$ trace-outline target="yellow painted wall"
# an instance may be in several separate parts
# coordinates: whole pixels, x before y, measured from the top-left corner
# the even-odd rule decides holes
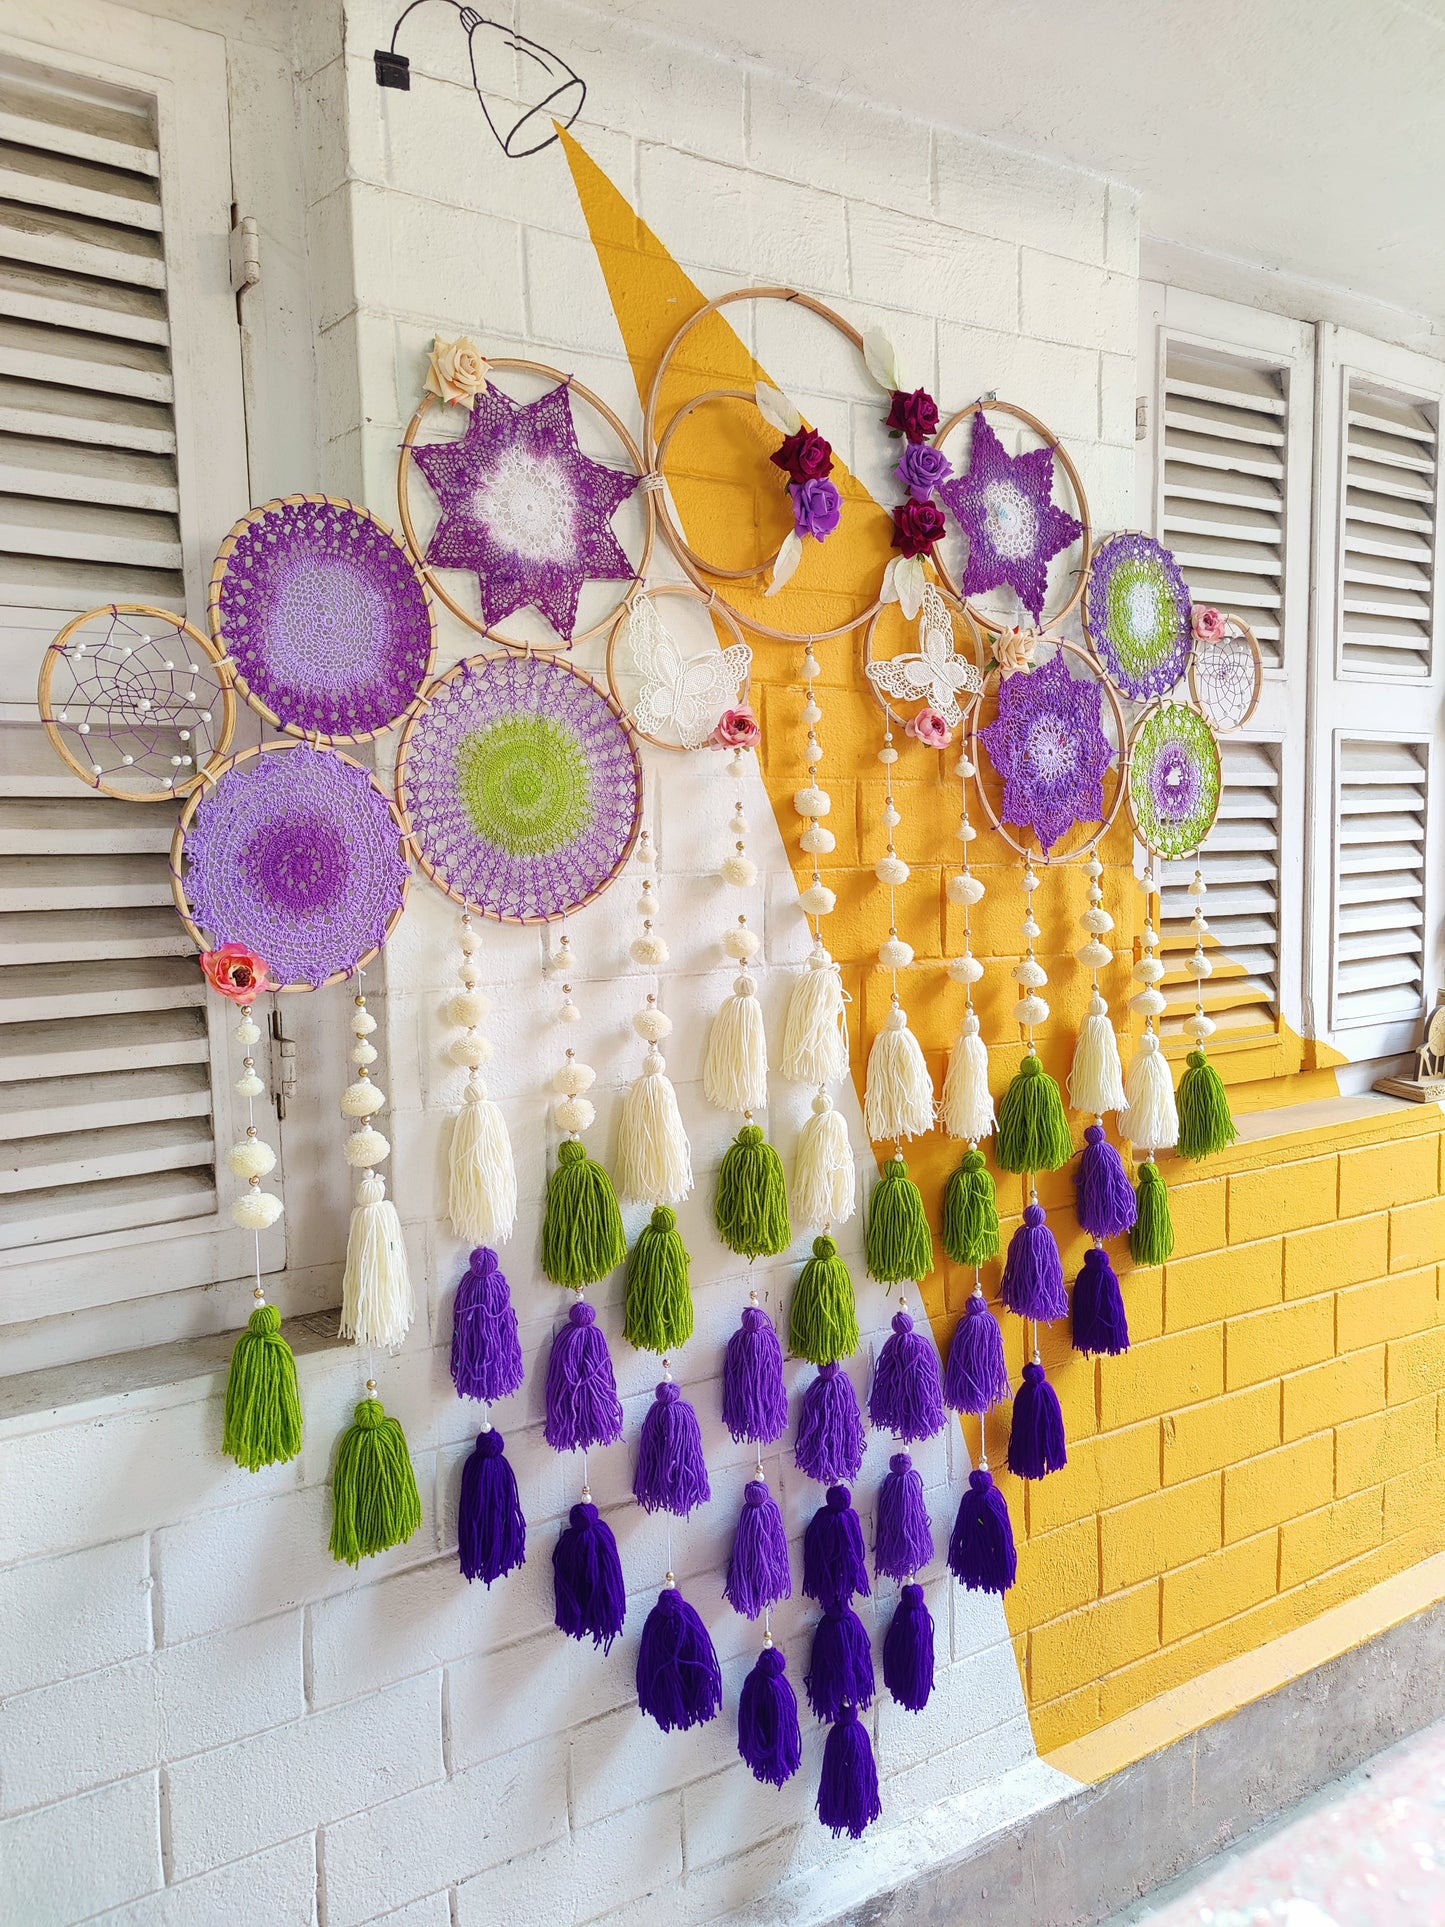
[[[1053,1748],[1321,1612],[1445,1545],[1445,1457],[1436,1390],[1445,1362],[1441,1112],[1435,1107],[1360,1117],[1360,1106],[1329,1099],[1335,1080],[1310,1045],[1286,1033],[1219,1058],[1241,1110],[1309,1100],[1317,1122],[1193,1167],[1165,1157],[1177,1232],[1176,1256],[1163,1269],[1133,1270],[1116,1250],[1135,1344],[1125,1358],[1089,1360],[1074,1353],[1062,1327],[1042,1332],[1042,1356],[1062,1401],[1070,1442],[1069,1468],[1029,1487],[1000,1471],[1020,1546],[1019,1581],[1006,1602],[1040,1749]],[[864,687],[860,636],[821,644],[824,771],[838,846],[824,875],[839,900],[824,932],[854,998],[853,1073],[861,1093],[866,1050],[889,1004],[890,981],[871,966],[887,927],[887,896],[870,867],[882,852],[881,713]],[[939,1085],[964,995],[939,966],[961,947],[961,914],[944,896],[961,808],[952,760],[900,739],[894,786],[903,818],[896,843],[914,873],[899,894],[899,930],[918,955],[899,988]],[[771,549],[787,527],[781,487],[763,460],[777,439],[749,409],[701,412],[668,463],[672,491],[689,538],[711,557],[734,564]],[[643,399],[667,341],[704,298],[580,146],[568,137],[567,155]],[[728,592],[743,611],[796,630],[830,628],[868,605],[889,554],[887,513],[839,466],[845,522],[776,602],[745,586]],[[1022,949],[1018,859],[986,832],[973,849],[988,894],[973,915],[974,949],[989,965],[976,996],[1000,1092],[1021,1057],[1008,969]],[[1063,1079],[1090,985],[1074,959],[1087,881],[1078,867],[1048,874],[1037,903],[1053,1016],[1039,1043],[1047,1068]],[[763,768],[786,842],[797,850],[791,795],[803,783],[801,647],[758,640],[754,690],[764,725]],[[660,419],[697,391],[766,376],[724,319],[699,327],[670,376]],[[1117,921],[1117,961],[1102,977],[1111,1008],[1123,1013],[1141,907],[1128,832],[1119,826],[1106,844],[1105,902]],[[946,1345],[973,1279],[945,1262],[922,1286],[939,1345]],[[938,1133],[908,1150],[933,1218],[961,1148]],[[1070,1171],[1038,1184],[1072,1277],[1087,1243],[1073,1218]],[[1005,1239],[1023,1206],[1019,1179],[999,1179]],[[1023,1365],[1024,1326],[1004,1316],[1012,1372]],[[989,1457],[1001,1466],[1008,1418],[990,1419]],[[996,1301],[999,1264],[984,1275]]]

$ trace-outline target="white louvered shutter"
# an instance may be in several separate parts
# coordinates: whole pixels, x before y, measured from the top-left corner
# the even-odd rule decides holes
[[[1371,676],[1427,677],[1430,673],[1435,609],[1435,534],[1437,510],[1438,425],[1435,412],[1415,398],[1386,391],[1355,376],[1346,377],[1343,495],[1339,557],[1339,659],[1343,672]]]
[[[1425,917],[1429,759],[1429,744],[1342,737],[1339,744],[1336,785],[1334,933],[1331,1022],[1335,1029],[1420,1017],[1425,1001]]]

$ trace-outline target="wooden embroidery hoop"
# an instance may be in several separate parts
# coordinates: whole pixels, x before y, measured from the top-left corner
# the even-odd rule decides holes
[[[1246,727],[1255,712],[1262,694],[1263,682],[1262,651],[1252,628],[1243,619],[1225,611],[1220,611],[1231,630],[1227,640],[1243,644],[1252,658],[1253,686],[1250,700],[1241,717],[1221,725],[1210,713],[1208,702],[1200,691],[1197,667],[1201,648],[1218,647],[1197,637],[1189,656],[1187,675],[1191,702],[1218,735],[1232,733]]]
[[[746,645],[746,639],[739,621],[719,596],[692,583],[660,583],[636,586],[614,618],[608,638],[605,669],[608,688],[619,712],[633,736],[667,752],[693,754],[686,744],[669,742],[642,728],[619,694],[615,670],[617,649],[622,632],[637,601],[664,595],[675,595],[699,602],[725,623],[735,643]],[[751,694],[751,668],[739,694],[739,703],[747,702]]]

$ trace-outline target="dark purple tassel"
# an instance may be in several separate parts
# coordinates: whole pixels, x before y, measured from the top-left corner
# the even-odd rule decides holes
[[[520,1505],[516,1477],[504,1454],[504,1439],[499,1432],[489,1429],[481,1432],[463,1468],[458,1519],[459,1564],[462,1575],[470,1581],[480,1578],[487,1585],[524,1564],[526,1523]]]
[[[595,1308],[579,1299],[569,1309],[568,1323],[555,1335],[550,1353],[546,1384],[546,1418],[544,1433],[547,1443],[559,1451],[582,1449],[615,1442],[622,1437],[623,1415],[605,1335],[596,1322]]]
[[[836,1836],[846,1832],[853,1839],[861,1838],[868,1826],[882,1815],[877,1773],[870,1738],[854,1707],[847,1706],[827,1735],[816,1808],[821,1822]]]
[[[721,1672],[712,1640],[698,1613],[674,1586],[662,1590],[644,1625],[637,1656],[636,1677],[639,1706],[666,1732],[706,1723],[716,1717],[723,1701]]]
[[[755,1620],[766,1610],[793,1595],[787,1533],[781,1509],[763,1479],[748,1481],[728,1563],[723,1596],[744,1617]]]
[[[760,1306],[751,1303],[743,1311],[740,1326],[727,1343],[723,1373],[722,1420],[735,1441],[762,1444],[774,1443],[784,1435],[788,1422],[788,1403],[783,1371],[783,1352],[771,1316]]]
[[[824,1364],[804,1395],[795,1444],[795,1462],[806,1475],[826,1485],[855,1478],[862,1464],[866,1444],[862,1417],[850,1376],[838,1363]]]
[[[847,1485],[835,1484],[827,1492],[825,1504],[817,1509],[805,1531],[803,1553],[803,1594],[826,1607],[846,1603],[855,1595],[867,1595],[870,1591],[862,1526]]]
[[[907,1453],[892,1456],[889,1471],[880,1490],[876,1521],[874,1565],[878,1575],[904,1581],[932,1562],[934,1550],[931,1525],[924,1495],[922,1479]]]
[[[1057,1394],[1047,1379],[1042,1364],[1032,1360],[1024,1366],[1022,1385],[1013,1403],[1012,1426],[1008,1451],[1008,1467],[1017,1476],[1036,1480],[1061,1468],[1068,1462],[1063,1418]]]
[[[1061,1254],[1042,1207],[1032,1202],[1024,1211],[1023,1220],[1009,1241],[1000,1293],[1006,1307],[1022,1317],[1045,1322],[1069,1315]]]
[[[691,1403],[681,1397],[680,1386],[666,1378],[656,1386],[654,1401],[643,1420],[633,1489],[635,1497],[646,1511],[662,1510],[684,1517],[711,1497],[697,1414]]]
[[[815,1628],[805,1686],[810,1706],[817,1717],[824,1720],[837,1720],[846,1704],[868,1707],[874,1695],[874,1673],[871,1646],[867,1630],[850,1606],[840,1604],[827,1609]]]
[[[1076,1175],[1076,1202],[1079,1224],[1086,1233],[1101,1238],[1117,1237],[1133,1228],[1137,1215],[1137,1199],[1119,1150],[1108,1138],[1102,1126],[1093,1123],[1085,1129],[1085,1144]]]
[[[954,1332],[944,1373],[943,1390],[948,1407],[958,1412],[978,1415],[1011,1397],[1012,1387],[1006,1363],[1002,1330],[981,1291],[977,1289],[967,1302],[965,1313]]]
[[[627,1600],[619,1555],[613,1531],[590,1501],[572,1506],[568,1525],[560,1535],[553,1553],[555,1608],[555,1623],[566,1635],[579,1639],[589,1637],[606,1652],[623,1627]]]
[[[1119,1283],[1107,1253],[1101,1245],[1087,1250],[1082,1270],[1075,1282],[1072,1301],[1072,1336],[1074,1349],[1086,1354],[1116,1355],[1128,1351],[1130,1342],[1127,1316]]]
[[[785,1657],[781,1650],[769,1644],[765,1646],[744,1682],[738,1702],[738,1744],[741,1757],[759,1781],[781,1788],[801,1765],[802,1747],[797,1697],[785,1672]]]
[[[450,1366],[457,1395],[490,1402],[513,1394],[523,1384],[524,1368],[517,1316],[496,1253],[484,1246],[475,1248],[455,1294]]]
[[[1003,1595],[1016,1582],[1017,1556],[1008,1505],[986,1466],[970,1472],[968,1487],[961,1500],[949,1544],[948,1559],[951,1571],[967,1589]]]
[[[923,1588],[915,1583],[904,1584],[885,1637],[883,1649],[883,1677],[886,1688],[897,1703],[915,1713],[927,1706],[933,1688],[935,1664],[935,1625],[925,1601]]]
[[[922,1441],[937,1435],[946,1423],[938,1353],[930,1333],[915,1331],[914,1322],[907,1310],[901,1310],[892,1318],[892,1334],[884,1343],[877,1358],[869,1400],[870,1419],[875,1427],[888,1431],[904,1442]]]

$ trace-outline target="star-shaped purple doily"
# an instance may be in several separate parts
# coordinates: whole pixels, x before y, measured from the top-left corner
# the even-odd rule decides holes
[[[978,734],[1004,783],[1002,815],[1006,822],[1036,831],[1045,854],[1078,823],[1102,822],[1104,814],[1103,776],[1117,754],[1101,729],[1102,686],[1096,681],[1073,678],[1062,652],[1031,672],[1013,675],[998,684],[998,717]]]
[[[460,439],[416,446],[412,454],[438,498],[442,512],[423,559],[430,565],[476,572],[484,621],[491,628],[526,605],[534,605],[563,639],[572,639],[582,583],[587,580],[631,580],[636,573],[609,526],[613,513],[637,488],[640,478],[589,459],[578,445],[568,385],[564,382],[532,403],[516,403],[492,383],[478,395]]]
[[[1047,562],[1082,536],[1082,524],[1053,502],[1054,450],[1046,446],[1010,457],[981,408],[975,419],[969,467],[965,473],[941,484],[938,493],[953,513],[969,542],[962,590],[965,596],[977,596],[1006,585],[1014,588],[1036,622],[1040,620],[1047,589]]]

